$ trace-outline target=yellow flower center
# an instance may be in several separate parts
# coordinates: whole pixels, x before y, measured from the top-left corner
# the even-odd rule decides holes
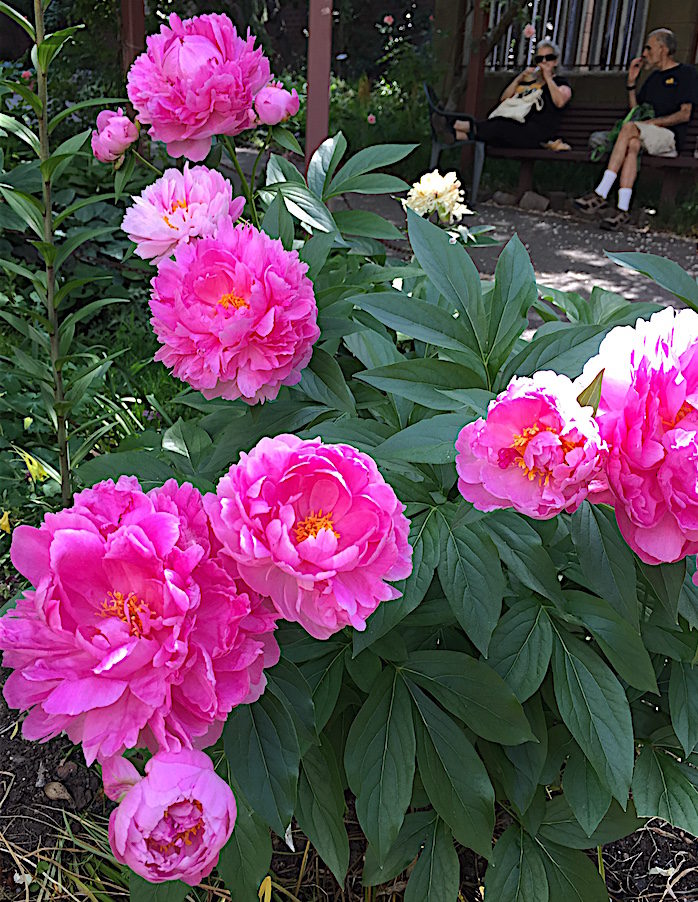
[[[228,292],[219,299],[218,304],[225,309],[229,309],[231,307],[238,309],[249,306],[246,300],[233,292]]]
[[[694,408],[686,401],[684,401],[681,407],[678,411],[673,419],[668,418],[661,420],[667,432],[676,427],[677,424],[688,415],[694,412]]]
[[[177,209],[186,209],[187,205],[185,201],[181,200],[173,202],[170,208],[170,214],[174,214]],[[162,217],[167,226],[173,229],[177,227],[172,225],[167,214]]]
[[[538,480],[540,485],[547,485],[551,477],[551,470],[547,468],[535,467],[528,467],[524,457],[528,444],[532,438],[542,431],[555,432],[551,427],[542,427],[537,424],[530,427],[525,427],[522,433],[515,435],[510,448],[500,452],[500,466],[507,466],[512,463],[522,469],[530,481]],[[564,457],[580,443],[558,435]]]
[[[126,595],[118,591],[109,591],[103,602],[99,614],[103,617],[117,617],[130,626],[130,634],[139,637],[141,636],[143,629],[141,614],[147,610],[147,606],[138,600],[135,594],[131,592]]]
[[[300,543],[308,538],[317,536],[318,532],[323,529],[332,531],[336,538],[340,539],[340,534],[333,527],[333,516],[332,511],[324,514],[321,509],[316,512],[312,511],[302,520],[294,525],[296,542]]]
[[[146,841],[149,848],[162,853],[167,853],[180,850],[183,843],[186,846],[190,846],[194,838],[204,830],[203,820],[199,820],[192,826],[183,830],[176,832],[172,839],[166,842],[161,842],[150,836]],[[196,799],[191,802],[201,814],[203,811],[203,805]],[[169,808],[164,811],[163,819],[166,820],[170,818]]]

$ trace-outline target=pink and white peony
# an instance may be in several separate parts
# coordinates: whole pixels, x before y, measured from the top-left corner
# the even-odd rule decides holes
[[[162,346],[154,357],[172,369],[175,376],[203,393],[206,398],[242,399],[250,404],[275,398],[283,385],[296,385],[312,355],[312,346],[318,337],[317,308],[312,285],[296,252],[286,251],[278,239],[272,239],[249,224],[234,227],[230,221],[220,223],[216,238],[208,238],[177,248],[174,260],[163,260],[152,283],[153,291],[150,303],[153,327]]]
[[[122,228],[136,245],[136,255],[155,264],[172,255],[178,247],[196,238],[215,235],[221,221],[236,220],[242,213],[245,202],[243,197],[233,197],[232,184],[219,173],[204,166],[189,167],[187,162],[182,172],[173,168],[166,170],[162,177],[146,188],[127,211],[122,222]]]
[[[601,433],[611,449],[606,472],[619,527],[625,539],[642,560],[651,564],[676,561],[698,551],[698,314],[690,310],[675,311],[668,308],[653,315],[648,321],[638,320],[635,327],[626,326],[614,328],[602,341],[598,354],[587,363],[577,382],[579,390],[589,384],[600,371],[604,370],[597,418]]]
[[[349,624],[359,631],[365,629],[366,619],[381,602],[399,597],[399,592],[385,581],[405,579],[412,571],[409,525],[404,508],[369,456],[347,445],[324,444],[319,440],[303,440],[291,435],[264,438],[219,481],[216,495],[207,495],[204,503],[218,538],[239,569],[241,576],[253,589],[267,593],[285,619],[300,623],[314,638],[325,639]]]
[[[456,440],[458,488],[465,499],[482,511],[512,507],[521,513],[537,519],[548,519],[563,511],[574,512],[601,478],[608,451],[589,407],[580,407],[573,384],[566,376],[542,370],[531,377],[514,377],[505,390],[490,403],[486,419],[481,418],[464,426]]]
[[[23,723],[24,738],[44,741],[64,731],[74,743],[81,743],[88,763],[115,755],[130,747],[177,750],[215,741],[231,708],[258,699],[265,687],[264,669],[278,662],[279,652],[273,633],[277,617],[267,602],[241,583],[232,560],[220,554],[198,491],[189,485],[177,486],[174,480],[145,494],[134,477],[121,477],[117,483],[103,482],[74,496],[73,506],[45,517],[41,527],[19,526],[13,531],[12,564],[34,585],[0,621],[0,647],[4,652],[3,666],[13,669],[3,689],[9,707],[30,711]]]

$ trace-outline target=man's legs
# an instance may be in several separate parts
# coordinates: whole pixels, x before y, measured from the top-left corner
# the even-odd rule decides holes
[[[638,167],[638,156],[642,146],[639,136],[630,138],[628,144],[626,154],[620,173],[620,184],[618,200],[618,208],[626,211],[629,209],[633,186],[637,177]]]
[[[612,151],[607,168],[599,184],[594,191],[575,201],[578,207],[585,212],[594,212],[605,208],[608,195],[615,182],[619,172],[623,170],[631,144],[638,149],[632,155],[632,165],[634,174],[630,183],[630,187],[634,182],[637,172],[637,154],[640,146],[639,131],[634,123],[626,123],[621,129]],[[626,186],[621,178],[621,190]],[[629,195],[627,195],[629,207]],[[624,201],[626,196],[624,192]]]

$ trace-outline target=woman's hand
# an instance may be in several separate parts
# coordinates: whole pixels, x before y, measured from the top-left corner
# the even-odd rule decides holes
[[[541,62],[539,67],[541,74],[548,85],[549,85],[555,75],[556,63],[555,59],[550,61],[545,61]]]

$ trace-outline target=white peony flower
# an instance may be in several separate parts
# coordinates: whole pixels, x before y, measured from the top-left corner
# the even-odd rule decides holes
[[[464,193],[455,172],[450,172],[443,176],[437,171],[424,174],[418,182],[414,183],[402,205],[410,208],[420,216],[428,216],[435,212],[439,215],[440,222],[451,223],[458,221],[465,215],[469,215],[473,212],[463,203]]]

